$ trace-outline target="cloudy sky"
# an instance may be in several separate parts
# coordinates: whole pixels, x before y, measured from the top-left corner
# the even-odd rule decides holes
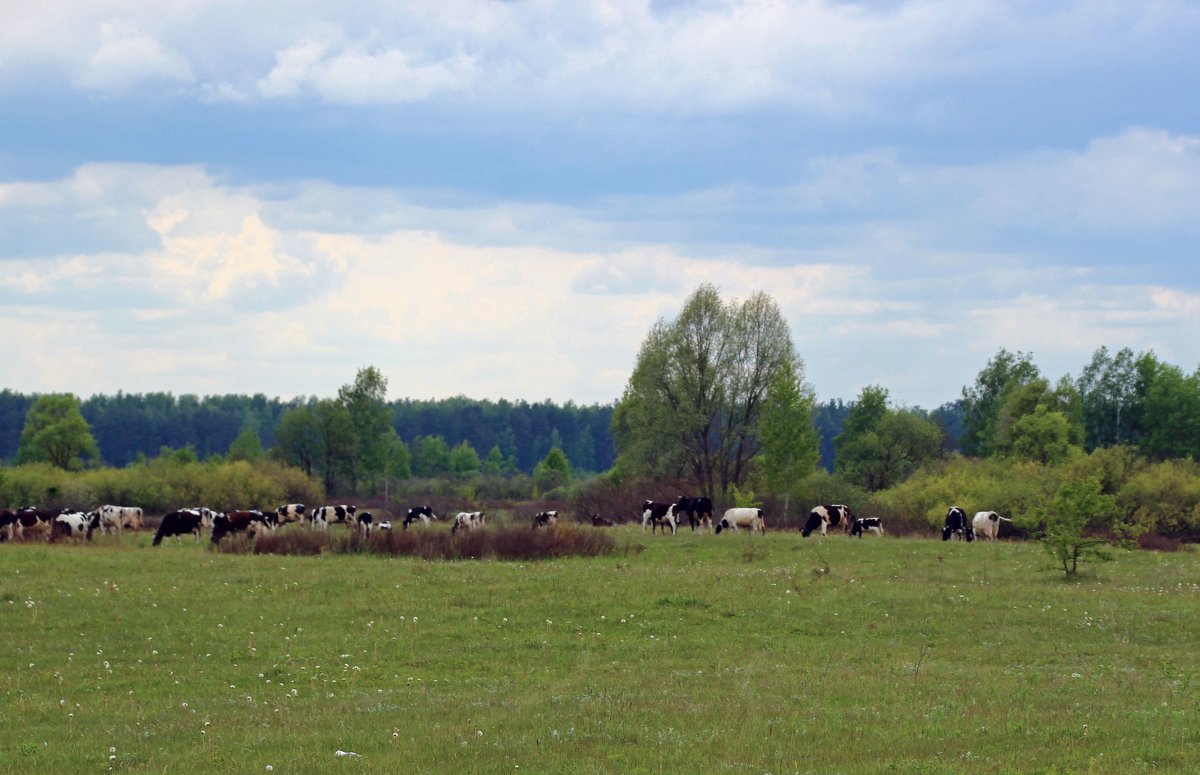
[[[427,2],[298,0],[281,5],[243,0],[0,0],[0,386],[21,391],[227,393],[329,396],[367,364],[389,377],[391,398],[473,397],[608,403],[620,395],[646,331],[705,281],[732,299],[765,289],[783,309],[819,399],[852,399],[866,385],[883,385],[897,403],[931,408],[956,398],[1000,347],[1029,352],[1047,376],[1076,375],[1098,347],[1146,349],[1190,372],[1200,364],[1200,6],[1192,0],[792,0],[472,0]]]

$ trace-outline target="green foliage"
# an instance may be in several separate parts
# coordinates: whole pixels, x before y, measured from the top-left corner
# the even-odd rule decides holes
[[[1011,425],[1009,448],[1018,456],[1044,464],[1050,464],[1063,462],[1071,457],[1078,447],[1071,443],[1071,426],[1065,414],[1058,411],[1049,411],[1045,405],[1038,405],[1030,412],[1022,416]]]
[[[415,447],[413,465],[414,474],[419,477],[427,478],[447,474],[450,470],[450,447],[441,436],[425,436],[417,440]]]
[[[803,364],[790,363],[780,369],[770,384],[760,420],[758,433],[763,447],[759,464],[768,489],[784,494],[784,511],[789,510],[790,496],[798,482],[815,470],[819,460],[819,439],[811,419],[816,404],[813,389],[803,381]]]
[[[1170,536],[1193,537],[1200,536],[1200,467],[1195,460],[1167,461],[1151,466],[1145,466],[1126,481],[1117,493],[1117,502],[1128,519],[1141,527]]]
[[[863,390],[858,401],[852,404],[842,433],[834,440],[838,449],[836,471],[845,478],[871,492],[887,489],[908,476],[923,464],[939,456],[942,437],[937,425],[913,411],[889,409],[887,390],[871,385]]]
[[[272,509],[285,502],[319,503],[324,495],[319,483],[298,469],[267,459],[254,463],[246,461],[210,461],[201,463],[168,450],[164,455],[121,469],[105,468],[70,473],[47,464],[32,464],[6,469],[0,483],[0,505],[11,507],[31,505],[89,510],[104,503],[140,506],[149,513],[161,513],[183,507],[206,505],[220,509],[250,507]]]
[[[973,386],[963,388],[963,434],[961,444],[964,454],[975,456],[988,456],[1000,451],[1005,441],[1000,436],[1001,414],[1010,396],[1021,387],[1040,377],[1040,372],[1033,363],[1031,355],[1019,352],[1014,354],[1002,348],[979,373]]]
[[[1164,365],[1156,369],[1147,389],[1143,412],[1144,435],[1141,448],[1148,455],[1158,459],[1200,457],[1200,374],[1185,375],[1179,367]]]
[[[548,452],[546,457],[534,467],[533,480],[537,491],[544,493],[569,483],[572,475],[570,463],[562,449],[555,447]]]
[[[468,441],[463,441],[450,450],[447,462],[450,473],[461,476],[481,472],[481,462],[478,454]]]
[[[1112,560],[1112,555],[1108,548],[1115,541],[1108,534],[1087,533],[1088,523],[1111,520],[1116,510],[1116,502],[1112,495],[1103,494],[1099,479],[1091,478],[1064,482],[1059,488],[1054,499],[1052,509],[1038,508],[1028,517],[1018,518],[1018,522],[1029,529],[1067,576],[1077,574],[1079,562],[1091,559],[1105,561]],[[1132,534],[1132,528],[1123,524],[1114,524],[1119,536],[1125,539]]]
[[[247,424],[230,446],[227,456],[230,461],[247,461],[251,463],[257,463],[265,457],[265,452],[259,434],[253,426]]]
[[[770,384],[780,370],[798,362],[786,321],[773,300],[761,292],[742,302],[723,303],[715,286],[704,284],[689,297],[675,321],[656,323],[642,344],[634,371],[614,412],[612,431],[625,466],[646,476],[679,478],[711,497],[725,493],[731,485],[741,484],[750,472],[750,463],[761,450],[758,424]]]
[[[75,396],[68,394],[49,394],[38,397],[27,412],[24,427],[21,434],[17,456],[17,463],[46,462],[59,468],[76,470],[82,467],[84,458],[95,459],[99,457],[99,451],[90,429],[80,410],[80,402]]]

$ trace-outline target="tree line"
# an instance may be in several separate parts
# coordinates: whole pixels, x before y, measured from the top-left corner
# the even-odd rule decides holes
[[[159,455],[162,450],[190,449],[201,460],[231,454],[254,457],[256,447],[269,452],[283,440],[292,445],[296,456],[312,456],[315,464],[307,467],[323,478],[330,462],[335,470],[331,480],[347,474],[347,458],[353,455],[346,438],[339,441],[339,399],[310,397],[288,400],[256,395],[201,396],[163,392],[140,394],[120,392],[74,400],[94,439],[95,450],[83,449],[89,463],[121,467]],[[609,432],[612,406],[499,400],[493,401],[456,397],[447,399],[380,401],[383,418],[412,454],[413,475],[436,475],[461,470],[485,470],[490,462],[498,470],[530,474],[552,449],[559,448],[576,471],[593,472],[610,468],[616,454]],[[22,434],[35,401],[46,397],[0,389],[0,461],[18,463]],[[330,439],[309,433],[305,447],[305,427],[314,416],[327,422]],[[441,454],[441,446],[459,452],[453,461]],[[469,459],[472,452],[480,459],[477,465]]]

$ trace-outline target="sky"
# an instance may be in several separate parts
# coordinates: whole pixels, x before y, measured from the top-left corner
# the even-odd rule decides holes
[[[1200,363],[1200,5],[1191,0],[861,0],[538,0],[430,2],[299,0],[283,4],[228,0],[0,0],[0,360],[0,387],[30,393],[262,393],[272,396],[331,396],[368,364],[388,378],[390,398],[475,398],[608,404],[620,397],[650,327],[675,316],[697,285],[711,282],[728,301],[767,291],[785,316],[817,399],[853,401],[866,386],[884,386],[895,405],[934,408],[957,398],[1001,348],[1028,353],[1049,379],[1078,375],[1099,347],[1149,352],[1191,373]]]

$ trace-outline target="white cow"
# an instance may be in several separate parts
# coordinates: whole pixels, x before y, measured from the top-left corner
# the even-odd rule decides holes
[[[298,522],[303,523],[306,514],[307,508],[305,504],[293,503],[279,506],[276,512],[277,518],[277,524],[280,526],[292,522]]]
[[[460,530],[468,531],[485,526],[485,517],[483,512],[478,511],[476,512],[461,512],[456,515],[451,530],[452,535]]]
[[[1011,522],[1011,520],[1000,516],[997,512],[991,511],[982,511],[975,514],[972,521],[972,525],[975,535],[991,541],[997,540],[999,531],[999,524],[1001,520]]]
[[[724,529],[731,529],[735,532],[739,532],[739,528],[747,528],[754,532],[760,532],[765,534],[765,524],[763,510],[758,508],[732,508],[726,511],[721,519],[717,522],[714,532],[718,534]]]

